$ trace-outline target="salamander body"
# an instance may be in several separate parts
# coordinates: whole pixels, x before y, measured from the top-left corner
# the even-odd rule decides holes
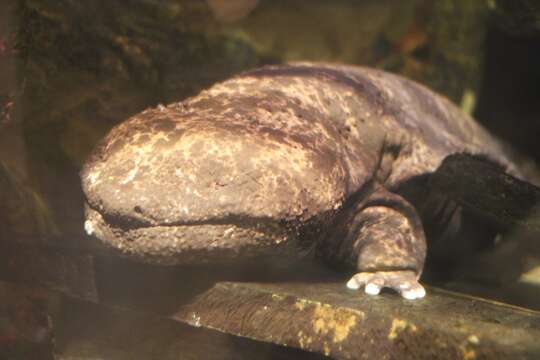
[[[300,63],[265,67],[249,71],[217,84],[184,101],[147,110],[116,126],[92,153],[81,173],[86,202],[86,231],[124,254],[144,261],[165,264],[212,262],[233,262],[239,259],[300,254],[315,246],[326,259],[352,267],[356,272],[348,283],[349,288],[365,287],[367,293],[376,294],[384,287],[393,288],[409,299],[424,297],[424,289],[417,281],[422,271],[426,254],[425,233],[419,207],[431,207],[425,198],[403,190],[413,181],[432,174],[447,155],[461,152],[486,155],[515,172],[500,143],[445,98],[410,80],[375,69],[342,65]]]

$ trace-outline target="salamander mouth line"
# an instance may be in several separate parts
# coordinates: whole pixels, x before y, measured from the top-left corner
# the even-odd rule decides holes
[[[118,216],[106,214],[92,206],[86,201],[87,208],[98,215],[103,223],[110,227],[125,230],[141,230],[159,228],[175,228],[205,226],[228,226],[240,228],[249,228],[264,231],[281,229],[282,232],[292,231],[298,227],[299,223],[299,219],[284,220],[280,219],[274,219],[266,217],[253,217],[238,215],[230,215],[225,217],[210,219],[172,222],[153,222],[156,220],[146,221],[141,221],[140,219],[130,218],[126,216]]]

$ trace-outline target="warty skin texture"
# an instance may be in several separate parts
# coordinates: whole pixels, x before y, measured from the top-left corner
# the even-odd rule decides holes
[[[347,283],[350,288],[365,287],[366,292],[376,295],[383,286],[393,288],[409,299],[422,297],[425,293],[417,281],[422,271],[426,250],[424,231],[414,200],[400,195],[399,188],[412,179],[432,173],[448,154],[459,152],[488,155],[519,175],[505,155],[500,144],[469,117],[443,97],[410,80],[374,69],[342,65],[299,63],[265,67],[244,73],[218,84],[182,102],[147,110],[116,126],[92,153],[81,173],[86,202],[86,231],[124,254],[146,262],[170,264],[237,261],[262,256],[295,256],[317,245],[319,253],[333,262],[347,264],[359,272]]]

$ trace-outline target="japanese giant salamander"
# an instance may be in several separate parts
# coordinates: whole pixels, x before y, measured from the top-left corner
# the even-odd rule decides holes
[[[500,144],[472,119],[443,97],[414,82],[393,74],[369,68],[340,65],[299,63],[259,68],[221,82],[184,101],[143,111],[115,127],[94,151],[81,172],[86,202],[86,231],[122,253],[147,262],[170,264],[233,262],[263,256],[300,254],[314,247],[329,260],[351,266],[356,272],[346,285],[353,289],[364,288],[367,294],[378,294],[381,288],[392,288],[408,299],[423,298],[425,291],[418,281],[426,255],[426,240],[419,208],[427,206],[425,196],[406,196],[400,191],[410,180],[432,174],[448,154],[463,152],[486,155],[516,173]]]

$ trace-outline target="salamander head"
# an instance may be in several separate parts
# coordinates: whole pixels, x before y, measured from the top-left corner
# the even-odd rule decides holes
[[[239,256],[246,257],[291,250],[291,240],[301,234],[306,223],[339,207],[344,195],[344,172],[339,162],[328,158],[299,142],[292,141],[281,131],[263,131],[245,126],[239,121],[219,121],[212,115],[182,111],[180,105],[146,111],[115,127],[92,154],[81,172],[83,190],[86,197],[86,231],[121,252],[146,261],[166,263],[185,263],[207,261],[225,261]]]

